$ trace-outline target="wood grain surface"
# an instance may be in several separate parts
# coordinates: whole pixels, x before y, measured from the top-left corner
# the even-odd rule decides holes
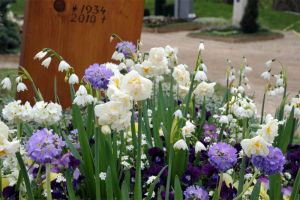
[[[144,8],[144,0],[27,0],[26,5],[22,50],[20,61],[20,65],[26,68],[32,76],[36,84],[43,94],[45,101],[54,101],[54,76],[57,80],[58,95],[61,103],[64,107],[70,106],[69,86],[64,80],[64,73],[58,72],[58,61],[53,58],[48,70],[41,65],[41,61],[33,60],[34,55],[42,49],[48,47],[53,49],[63,56],[70,65],[76,69],[76,73],[81,77],[88,66],[95,63],[102,63],[110,61],[116,42],[110,43],[110,36],[114,33],[120,35],[122,39],[136,42],[140,38]],[[23,101],[28,100],[33,101],[33,91],[29,86],[29,91],[21,93],[20,97]]]

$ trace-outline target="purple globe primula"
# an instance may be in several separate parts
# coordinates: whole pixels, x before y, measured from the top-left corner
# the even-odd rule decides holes
[[[209,162],[217,169],[222,172],[224,172],[229,169],[233,167],[236,164],[237,160],[237,152],[235,148],[228,144],[221,142],[220,142],[211,146],[208,151]]]
[[[56,134],[51,130],[45,128],[35,132],[29,139],[26,148],[27,152],[31,159],[38,163],[43,164],[52,162],[61,155],[62,151],[62,147],[65,146],[65,142]]]
[[[184,194],[185,200],[209,200],[209,196],[207,192],[202,188],[196,185],[191,186],[187,187],[185,191],[184,190]]]
[[[137,52],[136,51],[136,47],[132,42],[126,41],[121,41],[123,42],[119,42],[116,46],[116,51],[119,53],[123,53],[126,59],[127,58],[131,58],[133,53]]]
[[[279,148],[270,146],[269,149],[269,154],[266,156],[252,156],[251,160],[254,166],[260,170],[263,174],[267,175],[271,175],[282,172],[285,162],[285,158],[282,152]]]
[[[214,139],[217,139],[218,137],[218,133],[216,131],[216,127],[217,129],[216,125],[212,124],[205,123],[203,127],[204,132],[204,136],[207,137]]]
[[[110,77],[113,76],[114,73],[108,68],[107,68],[105,64],[102,64],[100,65],[96,63],[96,64],[91,65],[85,70],[84,79],[86,82],[90,83],[93,88],[96,89],[107,89]]]

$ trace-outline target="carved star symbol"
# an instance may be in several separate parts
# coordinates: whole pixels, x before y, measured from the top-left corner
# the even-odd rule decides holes
[[[73,9],[72,7],[73,12],[76,12],[77,10],[77,5],[73,5]]]

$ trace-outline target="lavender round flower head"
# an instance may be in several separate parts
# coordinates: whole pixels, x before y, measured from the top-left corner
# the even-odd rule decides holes
[[[202,188],[198,186],[195,185],[187,187],[185,191],[184,192],[185,200],[209,200],[209,196],[207,192]]]
[[[85,70],[84,79],[86,81],[91,84],[91,86],[95,89],[107,89],[110,77],[113,76],[113,71],[108,68],[107,68],[105,64],[102,64],[100,65],[96,63],[96,64],[91,65]]]
[[[62,148],[65,144],[60,137],[51,130],[45,128],[35,132],[29,139],[26,147],[28,155],[35,161],[35,162],[44,164],[46,163],[50,163],[59,156],[60,156],[62,152]]]
[[[131,58],[132,54],[136,52],[136,47],[132,42],[126,41],[121,41],[123,42],[119,42],[116,46],[116,51],[119,53],[123,53],[126,59],[127,58]]]
[[[285,162],[285,158],[282,152],[279,148],[270,146],[269,149],[269,154],[266,156],[252,156],[252,158],[251,160],[254,166],[260,170],[263,174],[267,175],[271,175],[282,172]]]
[[[237,152],[235,148],[228,144],[221,142],[215,144],[210,147],[208,152],[209,162],[217,169],[222,172],[224,172],[231,168],[236,164],[237,160]]]

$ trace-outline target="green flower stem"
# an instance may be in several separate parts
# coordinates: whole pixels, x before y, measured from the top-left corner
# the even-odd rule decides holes
[[[219,197],[220,194],[223,180],[223,173],[220,173],[220,176],[218,186],[217,193]]]
[[[254,180],[257,176],[259,172],[258,170],[256,171],[255,172],[252,177],[249,181],[249,182],[246,183],[242,192],[235,198],[232,200],[237,200],[241,198],[242,198],[243,195],[251,185],[252,184]]]
[[[48,163],[46,165],[46,186],[47,196],[47,200],[52,200],[51,189],[51,182],[50,178],[51,179],[50,175],[51,171],[51,165],[52,164]]]
[[[4,199],[3,198],[2,193],[2,162],[0,159],[0,190],[1,188],[0,195],[0,200]]]
[[[262,105],[261,114],[261,119],[260,124],[264,123],[263,122],[264,111],[266,96],[266,92],[264,92]]]
[[[22,136],[22,123],[20,122],[18,123],[17,124],[17,139],[20,140]]]

